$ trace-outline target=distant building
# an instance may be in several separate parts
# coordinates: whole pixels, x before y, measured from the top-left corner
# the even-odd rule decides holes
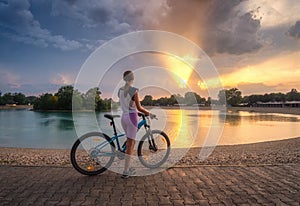
[[[186,106],[186,104],[174,104],[174,106]]]
[[[260,107],[300,107],[300,101],[288,101],[284,102],[256,102],[255,106]]]
[[[6,106],[11,107],[16,107],[18,105],[14,104],[6,104]]]
[[[193,104],[192,106],[204,107],[207,106],[203,103],[198,103],[200,104]]]

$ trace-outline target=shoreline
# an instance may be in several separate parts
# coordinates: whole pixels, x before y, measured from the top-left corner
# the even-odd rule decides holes
[[[282,107],[284,108],[278,107],[227,107],[227,112],[229,111],[234,112],[238,112],[243,111],[257,113],[270,113],[285,114],[300,115],[300,108],[294,107]],[[148,109],[159,108],[169,110],[175,109],[179,109],[181,108],[185,110],[196,110],[198,109],[199,111],[204,110],[223,110],[226,108],[224,107],[216,107],[212,109],[211,107],[198,107],[198,108],[194,106],[181,106],[183,107],[177,106],[144,106],[144,108]],[[19,105],[15,106],[0,106],[0,110],[10,110],[27,109],[31,111],[38,112],[72,112],[72,110],[33,110],[33,106],[31,105]],[[83,110],[81,111],[76,111],[79,112],[94,112],[90,110]],[[95,111],[98,112],[105,112],[109,113],[112,111]]]
[[[15,109],[29,109],[27,110],[33,109],[33,105],[22,105],[10,106],[0,105],[0,109],[6,110]]]
[[[282,107],[284,108],[276,107],[226,107],[228,113],[228,111],[235,112],[244,111],[258,113],[272,113],[285,114],[300,115],[300,108],[292,107]],[[160,106],[162,107],[156,106],[143,106],[147,109],[159,108],[164,109],[171,109],[169,110],[175,109],[179,109],[181,108],[187,110],[197,110],[197,107],[191,106],[182,106],[184,107],[176,106]],[[216,107],[212,109],[212,107],[198,107],[198,110],[223,110],[226,108],[224,107]]]
[[[199,155],[202,148],[190,148],[186,154],[174,165],[175,167],[180,166],[211,165],[227,166],[230,165],[266,165],[289,164],[300,164],[300,137],[295,138],[280,140],[246,144],[232,145],[223,145],[217,146],[209,157],[202,161],[200,161]],[[44,149],[4,147],[0,147],[0,165],[37,166],[71,166],[70,159],[70,149]],[[181,154],[184,149],[171,148],[170,159],[176,158],[176,155]]]
[[[229,111],[235,111],[233,112],[245,111],[251,112],[264,113],[274,113],[285,114],[300,115],[300,108],[292,107],[289,108],[289,107],[278,108],[274,107],[231,107],[226,109]]]

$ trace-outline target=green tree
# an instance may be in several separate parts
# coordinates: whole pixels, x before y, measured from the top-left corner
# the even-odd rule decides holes
[[[300,93],[295,89],[293,89],[284,96],[286,96],[286,100],[289,101],[300,101]]]
[[[83,98],[81,94],[76,90],[74,91],[73,92],[72,107],[73,109],[78,110],[83,109]]]
[[[112,101],[112,99],[107,99],[106,97],[103,101],[103,99],[99,99],[99,102],[98,100],[96,110],[99,111],[107,111],[111,109]]]
[[[142,105],[146,106],[150,106],[154,105],[153,102],[153,97],[150,95],[146,95],[142,101],[141,102]]]
[[[3,99],[3,103],[6,104],[14,104],[15,103],[14,98],[14,96],[9,92],[10,93],[5,93],[2,98]]]
[[[21,93],[14,93],[13,95],[13,99],[15,103],[19,105],[23,105],[27,104],[27,99],[25,95]]]
[[[208,97],[206,102],[205,105],[207,106],[211,106],[212,102],[212,101],[211,97]]]
[[[220,90],[218,94],[218,103],[222,105],[226,105],[227,104],[226,101],[226,90],[224,89],[225,90]]]
[[[285,102],[285,94],[281,93],[272,93],[270,94],[271,96],[272,101],[281,102]]]
[[[188,92],[186,93],[185,94],[185,102],[187,105],[200,104],[204,104],[206,103],[206,99],[201,97],[201,96],[194,92]]]
[[[236,88],[231,88],[233,89],[227,90],[226,97],[226,99],[227,103],[231,105],[232,106],[236,106],[241,103],[242,98],[242,94],[241,91]]]
[[[251,95],[247,97],[244,97],[245,101],[244,99],[244,103],[248,103],[249,105],[253,105],[257,103],[259,101],[261,101],[261,96],[263,95]]]
[[[169,105],[173,105],[178,104],[178,102],[176,98],[176,94],[175,96],[174,94],[170,96],[169,101]]]
[[[27,96],[26,99],[27,99],[27,103],[32,105],[35,101],[37,98],[36,96]]]
[[[33,108],[35,110],[57,110],[58,108],[58,98],[57,96],[53,96],[52,94],[47,93],[40,96],[40,97],[35,100]]]
[[[83,96],[83,104],[84,108],[88,109],[89,110],[93,110],[97,109],[98,105],[98,103],[101,99],[100,97],[101,93],[102,92],[100,92],[98,87],[94,87],[96,88],[92,88],[87,91]]]
[[[156,104],[160,105],[161,106],[168,106],[168,102],[169,104],[168,99],[167,97],[162,97],[156,100]]]
[[[4,105],[4,100],[3,102],[2,93],[0,89],[0,105]]]
[[[232,106],[236,106],[241,103],[242,99],[241,91],[236,88],[231,88],[233,89],[226,90],[222,90],[220,91],[218,97],[219,95],[219,101],[221,104],[225,104],[223,96],[225,94],[227,104]]]
[[[178,94],[174,94],[174,96],[178,104],[184,104],[185,103],[185,99],[182,95]]]
[[[73,90],[73,86],[69,85],[67,86],[62,86],[55,95],[56,96],[58,97],[58,109],[63,110],[71,110],[72,108],[72,102]]]

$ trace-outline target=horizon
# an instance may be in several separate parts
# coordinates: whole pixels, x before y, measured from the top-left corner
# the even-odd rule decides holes
[[[168,98],[172,95],[181,95],[183,98],[185,95],[185,93],[170,94],[158,96],[159,95],[152,95],[143,91],[144,92],[140,92],[139,96],[143,98],[140,99],[141,102],[144,98],[144,97],[149,95],[153,97],[153,100],[157,100],[160,98]],[[244,96],[243,91],[241,95],[243,97],[254,95],[262,95],[275,93],[276,94],[280,93],[285,94],[289,93],[290,92],[294,89],[299,93],[300,91],[296,88],[291,88],[291,89],[285,92],[281,91],[275,92],[257,93],[254,93],[245,95]],[[27,97],[32,97],[30,96],[36,97],[40,97],[40,96],[48,93],[49,94],[56,95],[54,94],[58,92],[57,91],[53,92],[46,92],[36,95],[27,95],[21,92],[15,91],[17,92],[11,92],[1,93],[1,89],[0,92],[0,97],[7,93],[15,94],[16,93],[21,93],[25,95]],[[99,96],[103,99],[108,99],[112,98],[112,100],[116,102],[116,100],[111,97],[113,96],[102,96],[102,92]],[[201,96],[200,94],[200,97],[205,98],[206,100],[211,96]],[[234,88],[223,88],[226,90],[232,89]],[[74,86],[72,85],[61,85],[64,86]],[[85,94],[86,90],[85,92],[80,92],[81,94]],[[218,100],[213,98],[212,98],[212,100]],[[240,91],[241,91],[239,88],[236,88]],[[193,91],[187,91],[190,92],[195,92]],[[199,95],[196,91],[195,93]],[[146,92],[148,89],[147,87],[147,89]],[[100,89],[99,91],[101,92]]]

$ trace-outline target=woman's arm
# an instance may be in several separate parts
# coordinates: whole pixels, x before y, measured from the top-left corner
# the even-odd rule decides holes
[[[141,106],[139,99],[138,92],[136,92],[134,96],[134,101],[138,110],[139,111],[147,115],[150,115],[151,118],[156,118],[156,115],[155,115],[151,113],[147,110]]]

